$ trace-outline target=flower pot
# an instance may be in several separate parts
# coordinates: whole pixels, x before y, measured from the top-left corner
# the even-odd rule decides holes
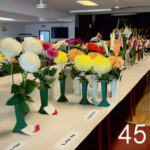
[[[48,106],[48,88],[40,90],[41,106],[39,112],[39,113],[43,114],[47,114],[45,110],[44,111],[44,107]]]
[[[73,81],[74,94],[79,95],[81,94],[80,81],[78,77],[76,77]]]
[[[82,98],[80,102],[80,104],[85,105],[91,104],[88,102],[87,95],[87,85],[88,85],[87,81],[83,81],[85,82],[82,82]]]
[[[65,79],[61,80],[59,80],[60,84],[60,91],[61,95],[57,101],[60,102],[67,102],[68,101],[65,95]]]
[[[98,98],[98,80],[96,78],[97,76],[96,75],[92,75],[91,78],[90,88],[91,87],[90,93],[90,97],[94,98]]]
[[[111,83],[111,86],[112,98],[116,98],[115,97],[117,93],[117,79],[113,79]]]
[[[98,106],[107,107],[110,105],[107,100],[107,82],[103,81],[101,81],[102,97],[102,101],[98,104]]]
[[[15,126],[12,132],[16,133],[20,133],[23,134],[23,132],[21,130],[27,126],[26,122],[25,121],[25,117],[19,110],[19,104],[15,104],[14,108],[15,107],[16,122]]]

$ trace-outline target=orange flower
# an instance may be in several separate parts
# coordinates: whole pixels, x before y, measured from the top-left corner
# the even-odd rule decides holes
[[[69,56],[70,61],[73,62],[76,56],[78,55],[85,54],[83,52],[79,50],[74,48],[75,49],[71,49],[68,54]]]
[[[88,56],[89,56],[93,59],[99,55],[100,55],[100,54],[92,52],[90,52],[89,54],[88,52]]]
[[[114,52],[115,56],[118,56],[120,49],[120,41],[119,40],[115,40],[114,48]]]
[[[122,70],[124,64],[124,60],[120,57],[114,56],[110,56],[109,59],[112,65],[112,68],[120,68],[118,69]]]

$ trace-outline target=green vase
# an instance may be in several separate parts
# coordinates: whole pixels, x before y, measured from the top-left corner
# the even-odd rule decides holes
[[[19,105],[17,104],[15,104],[15,108],[16,122],[15,126],[12,132],[17,133],[19,133],[23,134],[23,132],[21,130],[27,126],[26,122],[25,121],[25,116],[22,114],[21,113],[19,110]]]
[[[39,113],[43,114],[47,114],[47,113],[44,109],[44,107],[48,106],[48,88],[40,90],[41,106],[39,112]]]
[[[85,81],[83,82],[82,83],[82,98],[80,102],[80,104],[85,105],[91,104],[88,102],[87,95],[87,87],[88,83]]]
[[[98,106],[107,107],[110,105],[107,100],[107,82],[103,81],[101,82],[102,96],[102,101],[101,101],[99,105],[98,103]]]
[[[61,80],[59,80],[60,84],[60,91],[61,95],[57,101],[60,102],[67,102],[68,100],[65,95],[65,79]]]

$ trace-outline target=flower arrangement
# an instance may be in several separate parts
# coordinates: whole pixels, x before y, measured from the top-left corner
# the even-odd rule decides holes
[[[65,69],[63,65],[64,64],[68,62],[68,58],[66,53],[62,51],[59,50],[58,52],[58,56],[54,59],[54,61],[56,64],[60,64],[61,66],[62,67],[60,72],[59,73],[59,77],[60,87],[61,95],[58,100],[58,102],[67,102],[68,101],[66,97],[65,96],[65,81],[67,77],[65,73]]]
[[[13,68],[13,62],[11,62],[11,69],[10,67],[12,78],[12,82],[11,93],[14,95],[7,101],[6,105],[14,105],[15,109],[16,117],[17,121],[15,126],[13,130],[13,132],[18,133],[22,133],[22,131],[21,130],[27,126],[27,125],[24,118],[29,113],[29,109],[30,110],[28,105],[27,102],[33,102],[32,97],[31,99],[30,95],[33,91],[38,85],[36,81],[34,80],[27,79],[27,76],[29,72],[32,73],[38,69],[39,66],[40,68],[40,61],[39,57],[35,54],[30,52],[26,52],[20,56],[19,60],[19,64],[22,68],[23,69],[22,76],[22,81],[19,85],[14,83]],[[22,51],[22,45],[14,39],[12,38],[5,38],[0,42],[1,48],[1,52],[7,57],[15,57],[19,55]]]

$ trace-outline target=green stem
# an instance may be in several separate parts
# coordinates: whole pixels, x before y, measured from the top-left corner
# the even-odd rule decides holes
[[[12,82],[14,85],[14,81],[13,70],[13,62],[11,62],[11,72]]]

